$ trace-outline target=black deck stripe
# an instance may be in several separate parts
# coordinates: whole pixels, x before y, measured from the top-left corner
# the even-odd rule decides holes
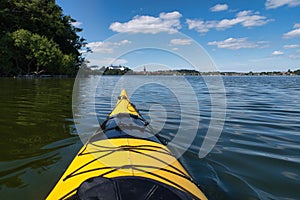
[[[134,151],[130,150],[133,152],[144,155],[145,156],[152,158],[164,164],[169,166],[175,170],[183,174],[186,174],[184,172],[177,168],[171,165],[168,165],[170,164],[158,158],[144,153],[136,151]],[[176,160],[177,160],[175,157],[173,158]]]
[[[87,163],[86,163],[75,170],[66,176],[63,180],[63,181],[67,180],[70,176],[86,166],[98,160],[111,154],[115,152],[113,151],[110,152],[104,155],[99,156],[99,157],[92,160]]]

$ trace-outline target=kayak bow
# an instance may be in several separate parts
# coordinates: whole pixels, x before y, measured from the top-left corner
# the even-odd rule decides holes
[[[110,200],[141,199],[145,200],[168,199],[176,200],[185,199],[207,199],[201,191],[188,173],[172,153],[151,130],[146,122],[135,107],[130,101],[125,90],[121,91],[117,104],[101,127],[81,149],[46,199],[101,199]]]

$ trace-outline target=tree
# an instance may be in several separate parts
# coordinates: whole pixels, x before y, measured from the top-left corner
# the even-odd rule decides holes
[[[47,68],[48,72],[66,74],[75,74],[83,60],[79,50],[86,45],[85,39],[76,34],[82,30],[72,25],[76,21],[69,16],[65,16],[61,8],[55,4],[55,0],[1,0],[0,7],[0,37],[1,45],[0,49],[1,57],[6,57],[0,59],[0,75],[27,73],[33,69]],[[56,66],[50,66],[55,64]]]
[[[299,75],[300,75],[300,68],[299,70],[295,70],[294,73],[294,74]]]
[[[49,40],[47,37],[38,35],[27,30],[21,29],[12,33],[11,36],[16,52],[21,52],[20,54],[16,54],[14,59],[18,62],[15,63],[20,63],[19,60],[22,59],[24,61],[23,55],[25,57],[27,65],[28,66],[24,67],[17,66],[24,71],[26,69],[27,74],[31,73],[33,69],[35,74],[39,73],[42,70],[48,73],[53,74],[58,72],[63,73],[70,74],[73,72],[67,68],[75,62],[75,57],[71,55],[63,54],[59,47],[53,40]],[[35,66],[34,70],[31,66]]]

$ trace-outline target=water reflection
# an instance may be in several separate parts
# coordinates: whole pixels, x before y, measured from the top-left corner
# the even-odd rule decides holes
[[[12,80],[8,79],[0,79],[0,89],[1,93],[0,98],[0,127],[1,133],[0,137],[1,155],[0,161],[5,161],[18,159],[43,153],[38,150],[45,145],[55,141],[70,137],[70,131],[74,131],[72,127],[73,125],[73,121],[67,120],[72,118],[71,105],[70,99],[73,85],[73,79],[59,80],[47,80],[35,79],[31,80],[21,79]]]
[[[48,187],[43,188],[42,185],[47,185],[54,181],[49,181],[51,176],[49,169],[54,166],[60,166],[51,170],[56,171],[51,173],[53,177],[59,177],[59,171],[62,166],[63,160],[70,160],[70,158],[63,157],[61,150],[56,149],[42,148],[56,141],[60,141],[64,147],[71,146],[79,140],[74,137],[75,141],[70,142],[67,138],[72,138],[75,131],[71,107],[71,98],[74,79],[33,79],[29,80],[23,79],[1,79],[0,81],[0,128],[1,132],[0,137],[0,199],[43,199],[48,191]],[[37,188],[41,191],[36,193]]]

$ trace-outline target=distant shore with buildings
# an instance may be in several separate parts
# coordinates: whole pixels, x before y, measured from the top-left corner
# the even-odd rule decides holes
[[[100,67],[96,66],[86,67],[81,69],[89,74],[110,75],[125,75],[123,74],[132,75],[163,75],[184,76],[210,76],[214,75],[231,76],[287,76],[300,75],[300,69],[293,71],[289,69],[290,70],[284,71],[279,71],[257,72],[221,72],[217,71],[209,72],[201,72],[194,70],[187,69],[169,70],[167,70],[147,71],[146,67],[145,66],[143,71],[136,71],[132,70],[128,67],[119,65],[120,66],[115,66],[111,65],[111,66],[104,67],[106,66]]]

